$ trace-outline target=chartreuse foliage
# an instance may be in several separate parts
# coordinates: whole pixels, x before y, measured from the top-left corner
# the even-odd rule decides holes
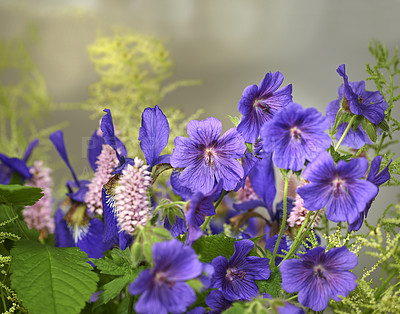
[[[197,85],[201,82],[193,80],[177,81],[166,84],[166,80],[172,76],[173,63],[168,52],[162,42],[149,36],[130,32],[117,31],[113,37],[100,36],[89,48],[89,56],[93,63],[96,70],[100,77],[98,81],[89,86],[91,98],[87,102],[80,104],[81,108],[91,111],[93,118],[99,118],[102,114],[102,110],[106,107],[111,109],[116,129],[120,132],[118,136],[126,145],[129,155],[134,156],[142,156],[138,140],[139,130],[141,123],[141,114],[145,108],[160,105],[169,122],[170,132],[169,142],[164,153],[171,153],[174,146],[173,142],[176,136],[185,134],[187,122],[199,116],[200,111],[187,118],[182,111],[175,108],[163,108],[162,103],[163,98],[178,87]]]
[[[92,271],[92,266],[86,261],[87,255],[78,248],[59,248],[41,244],[32,241],[21,239],[15,243],[15,245],[11,252],[12,261],[10,270],[11,272],[11,283],[12,287],[23,301],[23,304],[33,313],[78,313],[84,307],[85,303],[90,297],[92,293],[96,292],[97,287],[98,275]]]

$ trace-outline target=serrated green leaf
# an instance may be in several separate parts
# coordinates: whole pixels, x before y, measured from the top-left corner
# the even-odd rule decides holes
[[[41,188],[35,187],[26,186],[18,185],[0,185],[0,201],[9,204],[16,205],[29,206],[33,205],[44,195]]]
[[[195,251],[199,257],[199,260],[205,263],[210,263],[215,258],[219,256],[223,256],[228,259],[233,255],[234,251],[234,245],[235,239],[228,237],[223,234],[213,235],[199,238],[192,246]]]
[[[90,259],[97,267],[103,275],[104,274],[122,276],[124,275],[132,269],[132,265],[130,259],[130,253],[129,248],[123,251],[116,248],[106,253],[107,254],[103,258],[99,259]]]
[[[11,252],[12,260],[10,269],[11,275],[11,285],[30,312],[43,314],[50,313],[79,313],[94,292],[97,288],[98,275],[92,271],[92,266],[87,263],[87,254],[83,252],[78,248],[60,248],[44,245],[24,239],[17,242]]]
[[[258,287],[260,295],[261,294],[266,293],[270,294],[272,298],[277,298],[281,297],[281,282],[282,284],[281,274],[278,267],[271,267],[271,274],[268,280],[255,280],[256,283]]]

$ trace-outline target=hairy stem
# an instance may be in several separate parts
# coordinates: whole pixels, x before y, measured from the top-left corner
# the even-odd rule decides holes
[[[340,145],[344,139],[353,123],[357,116],[355,115],[354,115],[349,122],[347,127],[344,132],[337,144],[335,148],[335,151],[337,151],[340,146]]]
[[[227,192],[228,191],[223,190],[223,191],[220,197],[214,204],[214,206],[215,210],[216,210],[218,206],[219,206]],[[208,225],[212,217],[213,216],[208,216],[206,219],[206,220],[202,226],[202,232],[204,232]]]

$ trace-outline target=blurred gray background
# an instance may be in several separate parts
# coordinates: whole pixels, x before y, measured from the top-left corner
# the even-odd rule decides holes
[[[375,63],[368,51],[368,44],[371,39],[383,41],[391,53],[400,42],[400,0],[340,0],[242,1],[136,0],[97,0],[29,1],[1,0],[0,5],[0,37],[12,38],[20,36],[25,32],[28,25],[33,24],[37,29],[40,40],[31,50],[35,61],[46,80],[49,93],[55,102],[86,101],[89,97],[87,86],[98,79],[87,53],[87,46],[95,41],[98,29],[111,36],[113,26],[128,27],[138,32],[152,35],[164,42],[175,64],[175,79],[202,79],[203,85],[181,88],[167,96],[161,106],[176,105],[189,114],[202,106],[207,114],[202,117],[214,116],[222,120],[226,130],[232,126],[226,115],[238,115],[237,105],[243,90],[247,85],[259,83],[268,71],[281,71],[285,77],[284,85],[293,83],[293,99],[304,107],[315,107],[324,113],[326,105],[337,97],[337,90],[342,81],[336,72],[338,66],[344,62],[351,82],[366,79],[365,63]],[[52,122],[68,120],[70,125],[64,130],[69,153],[82,157],[81,145],[70,144],[76,142],[76,138],[88,136],[98,125],[98,121],[88,121],[88,112],[63,111],[52,114]],[[371,211],[371,215],[378,214],[389,204],[397,201],[397,188],[383,188]],[[78,173],[84,167],[83,160],[74,159],[73,164]],[[376,90],[370,81],[367,89]],[[377,219],[369,217],[372,223]]]

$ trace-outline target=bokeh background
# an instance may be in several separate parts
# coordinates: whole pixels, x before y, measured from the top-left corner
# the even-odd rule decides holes
[[[326,105],[337,97],[337,90],[342,81],[336,72],[338,66],[344,62],[351,82],[366,79],[365,64],[375,62],[368,50],[368,43],[373,39],[383,41],[391,53],[400,42],[400,0],[341,0],[337,1],[321,0],[248,1],[214,0],[193,1],[187,0],[65,0],[61,1],[47,0],[24,1],[2,0],[0,4],[0,37],[9,39],[23,37],[32,26],[36,31],[37,41],[29,45],[29,49],[39,70],[45,78],[49,95],[55,103],[83,102],[89,98],[88,88],[98,77],[88,56],[87,47],[94,42],[99,34],[112,35],[114,27],[125,28],[153,36],[163,41],[169,51],[174,62],[174,80],[189,79],[201,79],[202,85],[181,88],[166,96],[160,107],[174,105],[191,114],[201,107],[206,111],[202,117],[214,116],[222,120],[225,129],[231,128],[231,123],[226,115],[239,115],[237,105],[243,90],[247,85],[259,83],[268,71],[281,71],[285,77],[284,85],[293,83],[293,99],[304,107],[315,107],[324,113]],[[98,125],[98,120],[89,120],[89,112],[73,110],[61,111],[52,112],[49,120],[52,124],[66,120],[70,123],[64,130],[68,151],[75,157],[72,162],[78,173],[86,168],[85,149],[77,139],[89,136]],[[398,201],[396,188],[383,188],[371,211],[369,221],[375,222],[380,212],[389,204]],[[370,81],[367,89],[376,90]],[[399,153],[399,145],[394,149]],[[396,115],[400,117],[398,109]]]

